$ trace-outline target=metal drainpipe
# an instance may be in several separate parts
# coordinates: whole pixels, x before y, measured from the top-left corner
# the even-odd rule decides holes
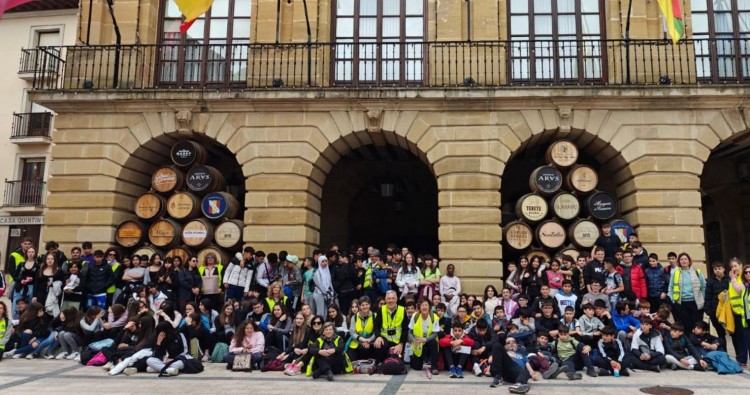
[[[113,83],[112,88],[116,89],[119,84],[119,68],[121,40],[121,35],[114,12],[113,7],[113,0],[107,0],[109,11],[113,21],[114,29],[116,36],[115,61],[113,73]]]

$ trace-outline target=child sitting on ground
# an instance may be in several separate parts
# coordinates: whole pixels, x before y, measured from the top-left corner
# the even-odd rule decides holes
[[[560,324],[559,319],[555,316],[553,310],[554,308],[551,304],[547,303],[542,306],[542,316],[536,318],[534,322],[536,330],[543,330],[547,331],[552,339],[556,339],[558,335],[558,328]]]
[[[604,324],[594,315],[594,306],[589,303],[582,305],[583,315],[578,320],[579,325],[581,330],[581,334],[579,340],[592,347],[597,344],[601,336],[601,329],[604,328]]]
[[[492,320],[492,328],[495,333],[506,332],[510,323],[510,322],[506,317],[505,311],[503,306],[496,306],[494,309],[494,314]]]
[[[640,329],[637,330],[631,342],[630,352],[636,357],[633,361],[633,368],[656,372],[660,372],[660,367],[666,364],[665,353],[661,337],[658,331],[652,329],[652,323],[649,317],[644,316],[640,318]]]
[[[541,373],[544,379],[555,379],[559,374],[567,371],[567,365],[560,366],[560,361],[553,352],[551,344],[549,342],[549,334],[545,331],[539,331],[537,335],[536,341],[527,348],[529,361],[533,368]]]
[[[628,369],[632,361],[632,354],[628,353],[623,346],[621,341],[615,337],[615,328],[611,326],[607,326],[601,329],[601,338],[598,342],[598,348],[600,356],[595,359],[595,365],[599,366],[598,375],[603,376],[616,375],[629,376]]]
[[[574,317],[574,308],[571,306],[567,306],[565,309],[564,315],[560,322],[563,325],[567,326],[570,331],[570,335],[578,339],[582,332],[579,324],[579,320]]]
[[[708,364],[703,360],[700,352],[698,351],[684,334],[684,327],[679,321],[671,325],[670,336],[666,337],[664,341],[665,357],[668,364],[673,370],[683,369],[704,371]]]
[[[610,311],[606,308],[606,304],[601,300],[595,300],[594,303],[595,315],[605,326],[609,325],[613,325],[612,317]]]
[[[568,326],[560,325],[558,329],[558,339],[553,342],[552,349],[564,365],[568,367],[566,375],[569,380],[580,380],[583,376],[576,371],[584,366],[586,369],[586,374],[591,377],[596,377],[598,376],[593,367],[590,354],[591,347],[579,342],[570,336]]]

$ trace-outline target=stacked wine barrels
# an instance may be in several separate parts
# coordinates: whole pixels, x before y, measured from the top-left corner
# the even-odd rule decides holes
[[[576,259],[579,250],[591,250],[600,234],[601,224],[614,218],[618,211],[618,202],[612,193],[597,190],[598,176],[596,170],[586,165],[578,164],[578,147],[570,140],[560,140],[551,144],[545,153],[546,164],[533,170],[529,178],[529,192],[517,200],[515,207],[515,220],[504,226],[504,240],[509,247],[526,255],[538,255],[547,260],[559,252],[571,255]]]
[[[133,210],[136,218],[122,223],[117,227],[115,234],[116,242],[130,253],[151,255],[158,252],[167,257],[180,256],[185,262],[189,256],[198,256],[200,264],[208,253],[216,255],[219,263],[224,264],[242,244],[243,222],[237,218],[242,213],[238,199],[226,191],[226,184],[223,174],[209,163],[211,158],[201,144],[190,140],[182,140],[173,145],[170,154],[171,163],[159,167],[153,172],[149,191],[137,198]]]

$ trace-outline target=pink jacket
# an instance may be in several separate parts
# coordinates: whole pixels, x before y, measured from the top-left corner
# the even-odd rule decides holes
[[[252,335],[244,337],[241,345],[237,345],[235,339],[233,338],[229,347],[229,352],[233,354],[248,353],[262,353],[265,348],[265,339],[263,333],[259,331],[255,331]]]

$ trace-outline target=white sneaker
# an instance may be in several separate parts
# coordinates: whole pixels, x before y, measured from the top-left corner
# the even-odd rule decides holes
[[[30,360],[36,358],[36,356],[32,353],[28,353],[30,354],[27,354],[25,358],[28,360]]]
[[[177,376],[179,373],[179,369],[172,367],[166,369],[166,373],[170,375],[171,376]]]
[[[14,351],[7,351],[3,353],[3,359],[5,359],[12,358],[14,355]]]
[[[80,354],[79,352],[74,352],[70,354],[64,359],[71,360],[76,360],[74,359],[79,358]]]
[[[65,359],[70,355],[66,352],[61,352],[53,359],[60,360],[61,360]]]
[[[44,355],[44,359],[48,360],[52,360],[56,358],[54,354],[53,354],[48,353]]]
[[[475,363],[473,366],[473,371],[476,376],[480,376],[482,375],[482,371],[478,363]]]
[[[23,354],[18,353],[14,353],[13,355],[12,353],[12,359],[19,359],[24,356],[23,355]]]
[[[148,373],[159,373],[159,371],[149,366],[147,366],[146,371]]]
[[[108,371],[115,365],[111,362],[107,362],[106,364],[102,366],[102,369],[106,371]]]

